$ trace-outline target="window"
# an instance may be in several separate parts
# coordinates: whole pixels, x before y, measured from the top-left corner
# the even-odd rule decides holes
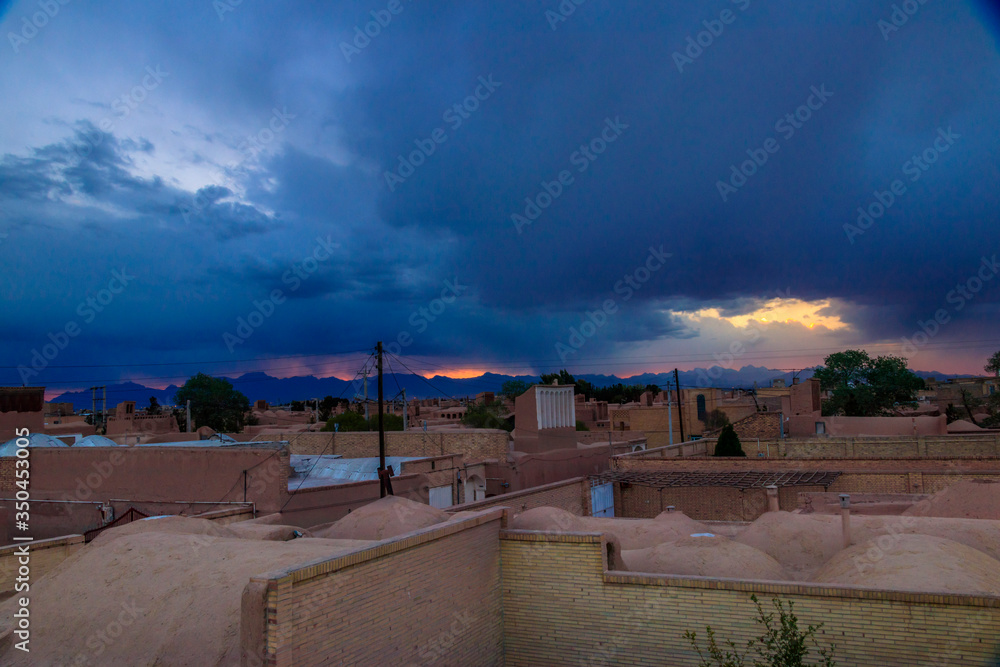
[[[815,422],[815,433],[819,435],[820,434],[826,434],[825,427],[825,422]]]
[[[706,406],[706,400],[704,394],[699,394],[697,397],[697,420],[705,421],[707,417]]]

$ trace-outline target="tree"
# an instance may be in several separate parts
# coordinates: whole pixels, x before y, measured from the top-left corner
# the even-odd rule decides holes
[[[823,402],[822,413],[826,416],[840,415],[847,416],[874,416],[891,415],[893,407],[898,404],[914,406],[917,391],[925,387],[924,381],[906,368],[906,359],[887,355],[873,359],[863,350],[848,350],[829,355],[825,360],[825,367],[816,368],[813,376],[819,380],[822,389],[831,391],[831,398]]]
[[[996,376],[1000,377],[1000,351],[997,351],[988,361],[984,369],[986,372],[995,374]]]
[[[745,667],[751,650],[757,654],[752,663],[754,667],[807,667],[814,664],[818,667],[835,667],[834,655],[836,647],[832,644],[827,648],[820,648],[815,637],[824,624],[810,625],[803,631],[798,628],[798,620],[794,613],[794,603],[789,600],[787,612],[782,601],[776,597],[772,602],[779,616],[777,624],[773,612],[766,615],[756,595],[752,593],[751,598],[757,610],[756,622],[763,627],[763,633],[756,638],[748,641],[743,654],[732,640],[725,641],[726,650],[719,646],[711,626],[706,626],[708,641],[706,649],[708,656],[703,653],[695,632],[687,631],[685,635],[700,658],[699,667]],[[807,663],[811,650],[809,643],[814,644],[820,659],[818,663]]]
[[[354,432],[363,431],[368,431],[369,427],[368,423],[362,415],[355,411],[347,411],[329,419],[321,430],[326,431]]]
[[[718,438],[715,449],[714,456],[721,457],[745,457],[746,455],[742,449],[741,443],[738,436],[731,425],[726,425],[722,430]]]
[[[290,406],[290,412],[301,412],[305,411],[305,401],[298,401],[292,400]]]
[[[466,411],[460,423],[471,428],[498,429],[509,431],[513,430],[513,426],[507,418],[508,414],[505,406],[498,401],[489,406],[475,404],[467,406]]]
[[[720,409],[714,409],[706,415],[705,425],[707,430],[711,431],[730,425],[730,421],[726,413]]]
[[[518,396],[519,396],[527,391],[532,386],[523,380],[514,379],[504,382],[499,393],[500,396],[510,399],[512,401]]]
[[[589,432],[590,430],[582,421],[578,420],[576,420],[576,431]]]
[[[161,407],[158,402],[158,399],[154,396],[149,397],[149,406],[147,409],[147,414],[152,415],[157,415],[161,414]]]
[[[183,405],[190,399],[192,417],[196,429],[206,425],[219,432],[240,432],[246,424],[250,411],[250,403],[247,397],[235,389],[228,380],[221,378],[214,378],[201,372],[187,381],[176,393],[174,399],[178,405]]]
[[[562,368],[559,373],[543,374],[540,376],[541,384],[550,385],[554,380],[558,380],[558,384],[563,385],[574,385],[576,382],[573,376],[566,370]]]
[[[591,400],[595,393],[595,387],[588,381],[581,379],[576,379],[575,382],[576,388],[575,393],[582,394],[584,395],[586,400]]]

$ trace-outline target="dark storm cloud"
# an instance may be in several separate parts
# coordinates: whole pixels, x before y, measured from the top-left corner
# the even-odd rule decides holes
[[[835,299],[829,308],[871,340],[906,335],[995,252],[1000,196],[995,109],[1000,105],[995,39],[983,27],[979,3],[922,5],[919,14],[886,40],[878,27],[893,3],[771,3],[743,0],[690,5],[587,1],[562,22],[551,18],[558,1],[410,3],[356,53],[347,48],[378,6],[359,0],[323,5],[242,3],[220,21],[210,2],[141,8],[120,4],[75,9],[74,22],[56,23],[14,64],[44,81],[43,53],[88,60],[75,74],[115,84],[36,103],[73,130],[58,140],[7,153],[0,161],[0,197],[6,229],[21,236],[19,267],[51,260],[51,285],[94,282],[123,254],[144,264],[130,316],[109,313],[103,328],[131,330],[138,311],[144,326],[206,350],[274,288],[285,290],[281,316],[265,323],[240,349],[242,354],[322,351],[331,345],[414,334],[406,353],[485,360],[552,358],[556,345],[608,298],[622,307],[579,354],[614,353],[631,344],[698,338],[702,329],[670,312],[717,308],[723,316],[742,315],[779,294],[805,300]],[[146,64],[162,63],[169,75],[145,107],[103,134],[83,112],[105,113],[113,96],[130,89]],[[419,335],[411,318],[456,280],[468,289]],[[617,288],[660,247],[672,256],[625,303]],[[906,188],[860,235],[845,229],[898,181]],[[33,322],[47,322],[31,299],[43,286],[22,287],[11,307]],[[697,54],[688,44],[725,10],[735,18]],[[925,169],[912,165],[950,127],[954,141]],[[259,151],[243,149],[249,137],[265,137],[275,111],[290,118]],[[1000,298],[991,284],[975,295],[977,322]],[[319,249],[324,258],[298,282],[282,280]],[[138,125],[145,109],[165,133],[155,141]],[[732,168],[761,155],[752,175],[732,181]],[[118,38],[96,45],[89,36],[98,28]],[[61,306],[71,311],[80,295],[72,290]],[[519,229],[512,215],[537,218]],[[786,119],[805,107],[809,120]]]

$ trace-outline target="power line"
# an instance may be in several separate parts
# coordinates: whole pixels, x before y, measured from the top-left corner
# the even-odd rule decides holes
[[[231,359],[176,362],[162,362],[119,364],[68,365],[47,365],[45,369],[54,368],[72,369],[77,368],[126,368],[195,365],[200,365],[220,363],[237,363],[284,359],[307,358],[337,356],[367,352],[370,348],[365,349],[336,352],[295,355],[264,356],[251,359]],[[0,366],[0,369],[17,369],[21,366]]]

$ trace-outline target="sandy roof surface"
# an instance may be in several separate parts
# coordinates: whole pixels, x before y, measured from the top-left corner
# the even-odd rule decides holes
[[[14,649],[8,638],[0,640],[0,665],[240,665],[239,637],[242,592],[251,577],[309,561],[336,556],[364,546],[365,542],[299,539],[290,542],[246,540],[213,535],[214,530],[200,528],[200,532],[125,532],[110,538],[111,530],[72,556],[31,586],[32,650],[30,654]],[[0,637],[12,629],[16,600],[12,598],[0,605]],[[165,526],[164,519],[145,523]]]

